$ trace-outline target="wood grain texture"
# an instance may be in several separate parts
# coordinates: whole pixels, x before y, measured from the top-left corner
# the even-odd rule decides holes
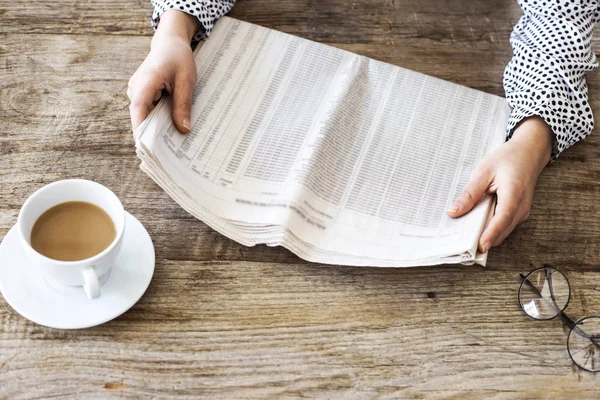
[[[520,274],[549,262],[567,273],[575,290],[568,311],[574,318],[600,314],[600,185],[600,140],[595,134],[563,155],[541,175],[530,219],[489,255],[489,268],[449,266],[403,269],[349,268],[309,264],[283,249],[260,246],[249,249],[219,235],[184,212],[139,169],[131,138],[126,91],[127,81],[148,52],[151,32],[148,18],[152,9],[145,0],[53,1],[0,1],[0,237],[4,237],[15,221],[21,204],[36,189],[55,180],[78,177],[95,180],[110,187],[151,232],[157,255],[155,277],[145,296],[126,314],[97,328],[67,332],[38,326],[22,318],[0,297],[0,399],[67,398],[77,399],[150,398],[405,398],[462,399],[563,398],[598,399],[599,376],[574,368],[567,354],[565,332],[559,321],[534,322],[525,317],[515,303]],[[340,1],[240,0],[230,15],[496,94],[502,94],[502,71],[511,54],[508,37],[521,12],[513,0]],[[591,103],[596,115],[600,114],[600,76],[589,75]]]

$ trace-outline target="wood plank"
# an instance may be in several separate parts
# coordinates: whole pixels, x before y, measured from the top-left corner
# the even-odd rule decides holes
[[[72,34],[76,35],[85,34],[134,35],[152,35],[152,29],[150,20],[153,8],[148,0],[125,0],[121,1],[107,0],[99,0],[89,1],[79,0],[37,1],[19,0],[15,1],[3,0],[0,4],[0,17],[2,21],[0,25],[0,33],[8,33],[17,34],[21,33],[36,34]]]
[[[324,43],[376,43],[394,46],[419,45],[432,45],[438,47],[466,47],[482,49],[501,48],[508,49],[508,38],[513,27],[521,15],[520,7],[513,0],[461,1],[454,2],[438,0],[421,1],[407,0],[389,0],[374,2],[370,0],[331,0],[326,2],[290,0],[268,0],[254,1],[238,0],[230,16]],[[147,0],[97,0],[92,2],[81,0],[60,0],[49,2],[33,2],[26,0],[0,1],[0,14],[3,22],[0,26],[0,33],[25,33],[23,26],[29,34],[63,34],[152,35],[150,20],[153,8]]]
[[[11,311],[1,312],[0,393],[8,398],[18,398],[28,388],[27,398],[70,395],[74,398],[132,396],[149,397],[202,395],[211,398],[250,398],[270,396],[355,398],[359,396],[389,398],[545,398],[548,393],[576,393],[579,398],[592,398],[597,391],[598,376],[573,368],[566,351],[566,336],[559,321],[535,322],[524,316],[514,301],[519,280],[513,271],[464,267],[400,269],[328,268],[310,265],[260,263],[159,261],[156,276],[147,294],[129,313],[100,327],[79,331],[58,331],[25,322]],[[577,291],[568,310],[574,315],[585,315],[600,307],[597,275],[571,271],[568,275]]]
[[[515,23],[520,16],[520,9],[516,3],[510,0],[474,1],[469,2],[396,0],[375,2],[367,0],[334,0],[325,2],[311,1],[283,1],[271,0],[262,7],[253,2],[239,1],[233,9],[231,16],[317,41],[329,43],[384,43],[394,45],[426,45],[487,48],[503,47]]]
[[[487,48],[500,46],[507,37],[520,14],[519,6],[512,0],[496,0],[484,2],[447,2],[423,1],[401,0],[374,2],[370,0],[334,0],[325,2],[289,0],[263,0],[259,2],[238,0],[231,16],[318,41],[333,43],[379,43],[417,41],[422,44],[429,42],[443,45]],[[3,22],[0,26],[0,33],[23,33],[23,26],[27,26],[27,33],[50,34],[86,34],[151,35],[150,20],[152,8],[148,0],[126,0],[122,1],[102,0],[92,2],[80,0],[61,0],[49,2],[33,2],[26,0],[0,2],[0,14]]]

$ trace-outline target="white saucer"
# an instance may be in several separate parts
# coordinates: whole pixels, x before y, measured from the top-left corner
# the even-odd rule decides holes
[[[54,328],[67,329],[79,329],[98,325],[114,319],[132,307],[143,295],[150,283],[154,271],[155,259],[154,248],[149,234],[140,222],[133,216],[126,212],[126,225],[121,252],[118,256],[115,264],[101,286],[101,296],[93,300],[88,299],[82,287],[72,287],[57,285],[47,282],[39,266],[30,263],[20,244],[15,226],[10,230],[0,245],[0,291],[7,302],[22,316],[38,324]]]

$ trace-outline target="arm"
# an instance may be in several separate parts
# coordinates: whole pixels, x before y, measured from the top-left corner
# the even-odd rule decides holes
[[[193,90],[196,83],[196,67],[190,43],[193,38],[205,38],[209,34],[216,19],[230,10],[236,0],[171,0],[165,1],[151,0],[155,7],[152,21],[156,29],[151,45],[151,51],[129,81],[127,94],[131,102],[130,111],[132,127],[134,132],[152,110],[164,91],[173,96],[173,120],[178,130],[183,133],[188,133],[191,128],[190,116]]]
[[[206,39],[211,32],[214,22],[219,18],[229,12],[234,5],[236,0],[182,0],[178,1],[172,0],[151,0],[152,5],[155,7],[152,17],[152,24],[155,29],[158,27],[161,17],[164,12],[172,9],[182,11],[198,19],[201,25],[198,30],[194,32],[195,34],[193,38],[196,41]]]
[[[507,142],[478,165],[462,193],[448,212],[451,217],[459,217],[469,212],[484,193],[496,193],[497,203],[494,216],[480,238],[479,251],[487,251],[490,247],[499,245],[510,234],[517,224],[528,218],[537,178],[547,163],[558,156],[560,152],[589,134],[593,127],[593,119],[587,99],[587,88],[584,77],[585,73],[596,68],[596,59],[591,49],[591,34],[598,15],[599,0],[554,0],[550,1],[518,0],[524,14],[515,27],[511,37],[514,55],[505,70],[504,83],[507,100],[512,109],[507,129]]]
[[[564,150],[585,137],[592,131],[594,123],[590,107],[587,100],[588,96],[585,74],[596,69],[598,65],[591,47],[592,31],[598,16],[599,0],[558,0],[546,1],[518,0],[524,12],[513,31],[510,39],[514,54],[504,72],[504,86],[507,100],[512,109],[507,130],[507,139],[511,138],[518,123],[527,117],[538,115],[549,125],[554,135],[552,158],[554,159]]]

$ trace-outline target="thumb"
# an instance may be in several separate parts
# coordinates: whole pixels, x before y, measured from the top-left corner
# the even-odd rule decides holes
[[[176,76],[173,89],[173,120],[178,130],[182,133],[189,133],[191,129],[191,125],[190,121],[191,111],[192,95],[195,84],[195,77],[192,73],[191,77],[185,74]]]
[[[471,176],[468,182],[461,193],[450,208],[447,210],[447,214],[451,217],[455,218],[467,214],[475,205],[489,188],[491,181],[491,173],[479,167],[478,167]]]

